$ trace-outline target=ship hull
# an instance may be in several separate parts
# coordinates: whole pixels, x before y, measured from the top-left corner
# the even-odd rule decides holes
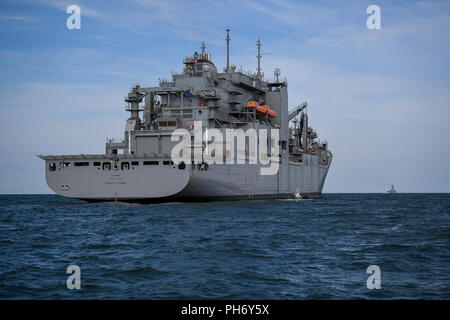
[[[261,175],[261,164],[212,164],[208,166],[202,165],[188,165],[181,168],[170,163],[170,159],[144,158],[125,158],[108,169],[103,168],[103,164],[111,161],[106,158],[93,158],[73,159],[67,156],[63,159],[55,156],[41,157],[46,160],[46,181],[51,190],[58,194],[66,197],[94,201],[166,202],[171,201],[201,201],[263,199],[277,199],[292,198],[295,192],[312,197],[320,196],[328,171],[331,159],[327,166],[319,165],[317,157],[311,156],[303,163],[286,162],[279,164],[279,169],[275,175]],[[157,163],[157,165],[144,165],[144,163]],[[136,161],[140,165],[128,165]],[[80,166],[75,166],[81,162],[86,165]],[[124,161],[128,166],[122,168]],[[64,163],[71,163],[67,168]]]

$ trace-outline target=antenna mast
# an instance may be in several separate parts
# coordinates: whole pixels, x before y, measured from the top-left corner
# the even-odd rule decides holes
[[[201,47],[202,51],[201,58],[204,59],[205,57],[205,49],[206,47],[204,41],[202,41],[202,45]]]
[[[229,33],[230,29],[228,28],[226,29],[227,33],[227,39],[226,37],[227,45],[227,60],[226,73],[229,73],[230,68],[229,67],[229,44],[230,40]]]
[[[258,59],[257,76],[258,80],[261,80],[261,69],[260,64],[261,56],[260,49],[262,44],[260,40],[260,38],[258,38],[257,44],[258,50],[257,61]]]

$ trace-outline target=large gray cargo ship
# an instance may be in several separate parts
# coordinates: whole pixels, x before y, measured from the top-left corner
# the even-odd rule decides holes
[[[125,98],[126,109],[131,115],[126,121],[124,140],[107,139],[105,154],[79,155],[39,155],[45,162],[46,183],[55,193],[67,197],[89,200],[151,201],[160,202],[166,201],[294,198],[320,196],[332,159],[332,155],[326,141],[320,141],[316,132],[308,125],[307,102],[302,103],[289,112],[287,82],[279,80],[280,70],[275,68],[273,81],[266,80],[260,66],[261,55],[260,51],[261,41],[257,42],[257,73],[244,72],[229,63],[229,34],[227,29],[227,64],[222,73],[218,71],[203,43],[199,52],[185,58],[183,72],[172,76],[172,81],[161,80],[158,87],[134,86]],[[174,148],[180,145],[180,133],[190,152],[182,151],[183,159],[174,159]],[[258,149],[252,148],[251,133],[256,133]],[[234,143],[243,137],[245,144],[242,150]],[[231,139],[217,139],[218,132]],[[215,150],[209,151],[213,141],[217,144]],[[263,173],[268,167],[277,168],[267,173]],[[219,144],[223,147],[223,151],[216,148]]]

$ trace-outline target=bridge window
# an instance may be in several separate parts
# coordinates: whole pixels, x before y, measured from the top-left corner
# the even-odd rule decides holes
[[[102,169],[105,170],[111,170],[111,164],[108,162],[104,162],[102,166]]]
[[[131,164],[133,166],[139,166],[139,162],[137,161],[132,161]]]
[[[95,162],[94,161],[93,166],[101,166],[101,163],[99,162]]]
[[[56,164],[54,162],[50,162],[52,163],[49,163],[49,170],[51,171],[55,171],[56,169]]]
[[[173,165],[174,164],[173,161],[163,161],[163,165]]]

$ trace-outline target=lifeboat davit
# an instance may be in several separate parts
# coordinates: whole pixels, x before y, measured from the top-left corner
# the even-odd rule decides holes
[[[255,109],[256,113],[260,115],[264,115],[268,114],[269,117],[273,118],[277,116],[277,112],[272,109],[270,109],[268,105],[260,105],[255,101],[248,101],[247,104],[247,108]]]

